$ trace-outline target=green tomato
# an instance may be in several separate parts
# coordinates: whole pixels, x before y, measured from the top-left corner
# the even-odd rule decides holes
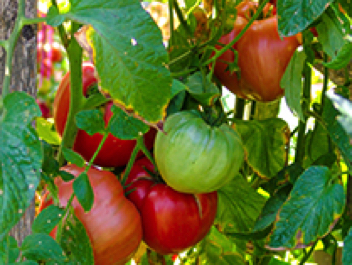
[[[182,111],[169,116],[166,120],[164,127],[165,133],[158,131],[154,150],[156,163],[161,176],[170,187],[180,192],[197,194],[211,192],[217,190],[223,186],[237,175],[244,160],[244,150],[242,142],[236,131],[226,124],[223,124],[218,127],[212,126],[205,122],[197,111]]]

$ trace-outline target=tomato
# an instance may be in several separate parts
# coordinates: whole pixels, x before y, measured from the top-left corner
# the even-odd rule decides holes
[[[197,111],[181,111],[168,117],[164,125],[164,133],[160,131],[157,134],[154,151],[156,163],[161,175],[167,184],[174,189],[181,192],[192,193],[205,193],[215,191],[223,186],[237,175],[244,160],[244,148],[240,137],[235,130],[226,124],[218,126],[213,126],[206,123]]]
[[[104,167],[112,167],[123,166],[127,164],[129,159],[136,144],[136,140],[121,140],[109,134],[94,162],[94,164]],[[70,98],[70,77],[68,72],[63,78],[59,86],[54,100],[53,107],[55,126],[58,133],[62,136],[64,131],[65,126],[69,110]],[[97,133],[91,136],[82,130],[78,130],[73,148],[77,152],[83,156],[88,161],[91,159],[103,138],[103,134]],[[84,62],[82,68],[83,95],[87,95],[89,90],[92,86],[96,85],[98,81],[94,74],[94,66],[89,62]],[[146,148],[151,149],[153,145],[156,132],[153,128],[144,136]],[[111,107],[113,103],[111,101],[104,106],[104,120],[106,126],[112,116]],[[143,156],[142,152],[138,152],[138,157]]]
[[[135,205],[141,214],[143,230],[143,240],[153,250],[163,255],[179,253],[194,245],[205,237],[209,231],[214,221],[217,210],[217,192],[196,195],[177,192],[165,184],[157,181],[147,173],[146,169],[150,172],[154,172],[154,167],[148,159],[144,157],[135,162],[127,179],[126,184],[130,184],[125,192],[131,192],[127,196]]]
[[[125,264],[133,255],[137,249],[142,239],[142,227],[140,215],[133,203],[124,197],[124,190],[115,175],[108,171],[100,170],[96,168],[90,168],[87,173],[94,193],[94,203],[92,209],[86,214],[76,198],[72,202],[75,214],[84,226],[91,242],[94,255],[95,264],[99,265],[114,264]],[[58,188],[58,194],[61,207],[65,207],[73,191],[72,185],[73,181],[65,182],[60,178],[56,178],[55,183]],[[75,165],[69,165],[60,169],[77,176],[84,171],[84,168],[80,168]],[[51,204],[47,201],[46,206]]]
[[[227,62],[234,62],[235,57],[232,51],[228,50],[217,59],[214,71],[215,76],[219,79],[222,84],[239,97],[265,102],[269,102],[278,99],[284,95],[284,91],[280,85],[281,79],[294,52],[299,45],[299,42],[296,36],[285,37],[281,39],[278,33],[277,15],[268,18],[254,21],[253,23],[233,47],[238,53],[238,64],[240,71],[239,73],[231,73],[227,70],[228,66]],[[227,44],[232,41],[245,26],[249,22],[240,12],[234,25],[233,31],[221,37],[219,42],[223,44]],[[246,1],[243,5],[250,4]],[[222,47],[217,46],[218,50]]]
[[[51,111],[46,102],[42,101],[43,100],[36,99],[36,103],[37,103],[41,111],[43,119],[44,118],[50,118],[51,116]]]
[[[59,44],[55,42],[54,42],[51,48],[52,48],[52,62],[56,63],[57,62],[61,62],[63,57],[62,54],[62,52]]]

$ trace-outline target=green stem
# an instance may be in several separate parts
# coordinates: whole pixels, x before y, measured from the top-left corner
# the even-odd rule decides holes
[[[73,146],[74,140],[78,129],[75,122],[75,116],[82,108],[86,99],[83,94],[82,83],[82,49],[74,37],[72,37],[68,49],[69,68],[70,74],[70,104],[68,117],[66,123],[65,129],[63,135],[62,142],[59,149],[58,156],[59,165],[61,166],[64,164],[65,160],[62,153],[62,147],[70,148]],[[79,29],[79,25],[73,22],[72,29],[72,36]]]
[[[199,6],[201,2],[201,0],[197,0],[195,4],[187,11],[186,15],[188,18],[189,14],[191,14],[195,9],[195,8]]]
[[[24,17],[23,20],[23,25],[39,24],[40,23],[46,22],[46,18],[44,17],[28,18]]]
[[[139,136],[137,139],[137,143],[135,147],[134,148],[128,163],[122,179],[121,182],[122,185],[125,186],[126,181],[129,174],[131,170],[135,160],[136,160],[137,155],[140,150],[140,144],[139,146],[138,141],[141,137],[143,140],[143,136]]]
[[[69,217],[68,216],[67,214],[69,210],[73,200],[75,196],[74,192],[73,192],[70,197],[68,202],[65,208],[65,211],[63,217],[60,221],[58,225],[56,237],[56,241],[60,243],[62,235],[62,229],[65,219]]]
[[[183,28],[184,26],[185,31],[186,31],[190,38],[192,38],[194,37],[189,27],[189,26],[184,18],[181,10],[176,0],[172,0],[174,1],[174,8],[176,12],[176,14],[182,26]]]
[[[102,148],[102,147],[106,140],[109,134],[109,132],[105,132],[101,141],[99,144],[98,148],[95,151],[95,152],[89,162],[85,169],[84,173],[87,173],[90,167],[92,166],[95,159]]]
[[[304,265],[305,263],[309,258],[313,252],[315,248],[318,241],[315,241],[315,242],[308,252],[306,253],[305,254],[303,258],[300,262],[299,265]]]
[[[264,7],[268,2],[270,0],[264,0],[264,2],[259,5],[258,9],[251,19],[249,20],[247,24],[235,38],[221,49],[222,50],[217,51],[215,55],[210,59],[204,63],[204,65],[208,65],[211,63],[216,61],[221,55],[235,44],[243,35],[246,31],[259,16],[262,11]]]
[[[307,125],[306,120],[302,121],[301,119],[299,122],[298,128],[298,132],[297,143],[296,148],[295,163],[302,164],[303,162],[304,157],[305,153],[305,141],[306,123]],[[304,115],[305,119],[306,118],[306,114],[309,106],[310,99],[311,81],[311,69],[308,63],[309,62],[305,62],[304,71],[304,80],[303,95],[302,104],[301,104]]]
[[[320,116],[323,112],[324,107],[326,100],[326,93],[328,88],[329,74],[329,69],[326,67],[324,67],[323,87],[321,97],[321,103]],[[327,60],[327,56],[324,52],[324,61],[326,64]]]
[[[237,97],[236,96],[235,109],[235,115],[234,117],[238,119],[243,119],[245,104],[245,100],[241,98]]]
[[[174,7],[174,0],[168,0],[168,4],[170,20],[170,39],[172,42],[172,38],[174,29],[174,15],[173,11]]]
[[[69,41],[65,30],[62,24],[61,24],[57,27],[59,32],[60,38],[62,43],[65,48],[66,49],[67,49],[69,45]],[[51,0],[52,5],[56,7],[57,9],[58,7],[56,1],[57,0]]]

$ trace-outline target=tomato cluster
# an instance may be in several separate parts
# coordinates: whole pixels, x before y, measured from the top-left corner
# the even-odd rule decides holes
[[[238,41],[232,47],[237,51],[239,72],[231,72],[229,69],[229,64],[235,61],[235,53],[231,50],[227,50],[217,59],[214,70],[214,74],[220,81],[225,86],[236,95],[242,98],[266,102],[272,101],[283,96],[284,91],[280,85],[280,81],[293,54],[296,49],[300,44],[297,36],[285,37],[280,37],[278,31],[278,25],[277,16],[270,12],[271,5],[269,3],[263,10],[264,19],[255,20]],[[257,9],[258,3],[254,2],[242,2],[237,7],[237,17],[232,31],[220,38],[219,42],[226,45],[236,38],[236,37],[247,24],[252,15]],[[217,46],[219,50],[223,46]]]

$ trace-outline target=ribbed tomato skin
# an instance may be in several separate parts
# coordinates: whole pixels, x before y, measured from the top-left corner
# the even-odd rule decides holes
[[[94,203],[92,209],[86,214],[76,198],[72,202],[75,214],[85,227],[93,248],[95,264],[100,265],[112,264],[110,265],[124,264],[129,261],[137,249],[142,239],[142,227],[140,214],[132,202],[125,198],[122,186],[114,174],[108,171],[100,170],[96,168],[90,168],[87,173],[94,193]],[[65,207],[73,191],[72,185],[73,181],[65,182],[60,178],[56,178],[55,183],[58,188],[59,201],[61,206]],[[85,168],[80,168],[75,165],[69,165],[60,169],[77,176],[83,172]]]

